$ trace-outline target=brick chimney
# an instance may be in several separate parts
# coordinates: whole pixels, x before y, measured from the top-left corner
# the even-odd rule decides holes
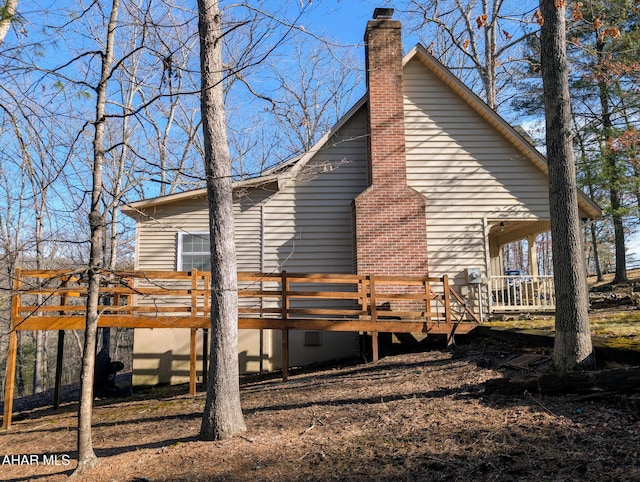
[[[401,23],[391,19],[390,9],[376,9],[373,20],[368,21],[364,40],[365,46],[368,99],[368,165],[370,186],[354,200],[355,244],[355,261],[357,273],[365,274],[414,275],[428,275],[425,202],[423,195],[407,186],[404,122]]]

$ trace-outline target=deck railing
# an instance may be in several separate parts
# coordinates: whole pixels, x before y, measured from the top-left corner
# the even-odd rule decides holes
[[[377,331],[432,332],[442,325],[449,325],[471,319],[472,313],[459,306],[456,314],[452,312],[452,295],[456,303],[464,303],[448,283],[448,278],[334,274],[297,274],[284,272],[275,274],[239,272],[239,328],[303,329],[345,331]],[[100,290],[101,300],[98,326],[146,328],[180,327],[185,328],[207,328],[210,324],[211,273],[194,270],[190,272],[152,271],[127,271],[104,274]],[[85,321],[85,303],[88,287],[82,273],[70,271],[19,270],[16,274],[13,299],[12,325],[15,330],[44,330],[83,329]]]
[[[282,364],[283,378],[287,379],[288,359],[288,330],[293,329],[372,332],[373,360],[378,358],[377,333],[382,332],[444,334],[451,340],[455,332],[469,331],[472,324],[464,321],[478,321],[449,283],[446,275],[440,278],[334,274],[242,273],[238,274],[239,328],[281,329],[283,337]],[[194,270],[190,272],[156,271],[137,271],[103,272],[101,287],[98,327],[159,328],[191,328],[190,351],[190,393],[195,394],[196,380],[196,330],[210,328],[211,288],[211,273]],[[84,329],[86,320],[87,278],[84,271],[59,270],[53,271],[18,269],[15,274],[11,308],[11,322],[7,360],[3,428],[8,429],[11,423],[17,354],[17,330],[59,330],[54,407],[59,401],[64,330]]]
[[[491,308],[493,312],[509,312],[517,311],[521,312],[546,311],[555,311],[555,299],[554,280],[553,276],[536,276],[520,275],[518,276],[491,276],[489,285],[491,300]]]

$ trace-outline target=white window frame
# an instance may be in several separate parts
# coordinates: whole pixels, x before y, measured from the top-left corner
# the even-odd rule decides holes
[[[184,236],[206,236],[210,237],[210,233],[207,231],[193,231],[189,232],[182,232],[178,233],[177,242],[176,265],[176,271],[183,271],[183,254],[184,256],[183,247],[183,242]],[[205,252],[190,252],[187,254],[194,254],[198,255],[206,254],[210,255],[210,250]]]

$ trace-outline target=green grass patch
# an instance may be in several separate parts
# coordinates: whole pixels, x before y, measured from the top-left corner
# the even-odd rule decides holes
[[[606,347],[640,351],[640,310],[630,310],[626,311],[613,311],[590,314],[590,327],[593,339],[598,339]],[[491,321],[483,324],[499,328],[542,331],[547,332],[554,332],[554,319],[535,319],[528,320]]]

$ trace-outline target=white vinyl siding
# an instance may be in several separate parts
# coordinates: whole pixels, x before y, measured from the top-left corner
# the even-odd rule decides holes
[[[209,223],[206,197],[199,197],[156,207],[149,210],[144,218],[140,219],[137,224],[136,269],[163,270],[172,270],[182,268],[178,259],[179,239],[183,235],[208,233]],[[262,226],[262,204],[273,192],[267,190],[258,189],[248,192],[244,192],[234,198],[234,212],[236,252],[239,271],[261,271],[262,244],[261,240]]]
[[[463,283],[467,267],[486,267],[483,218],[525,220],[548,219],[547,177],[520,155],[513,146],[478,114],[457,94],[444,84],[418,60],[414,59],[406,63],[404,71],[405,121],[408,178],[410,186],[426,195],[428,252],[430,273],[437,276],[446,274]]]
[[[293,181],[271,198],[264,206],[265,233],[264,238],[264,271],[271,272],[334,273],[352,273],[354,268],[353,249],[352,200],[367,187],[366,137],[365,112],[362,108],[319,150]],[[301,365],[341,358],[354,357],[357,353],[357,333],[323,332],[321,347],[305,347],[305,331],[291,331],[289,336],[290,360],[291,365]],[[277,351],[280,337],[278,332],[274,332],[275,347]],[[305,301],[296,300],[295,304],[299,307],[305,306]],[[333,308],[340,307],[333,302]],[[279,354],[276,350],[276,361]]]
[[[366,140],[365,111],[361,108],[315,155],[294,180],[269,200],[265,205],[265,235],[264,240],[265,272],[286,270],[292,272],[353,273],[353,255],[352,200],[367,187]]]

